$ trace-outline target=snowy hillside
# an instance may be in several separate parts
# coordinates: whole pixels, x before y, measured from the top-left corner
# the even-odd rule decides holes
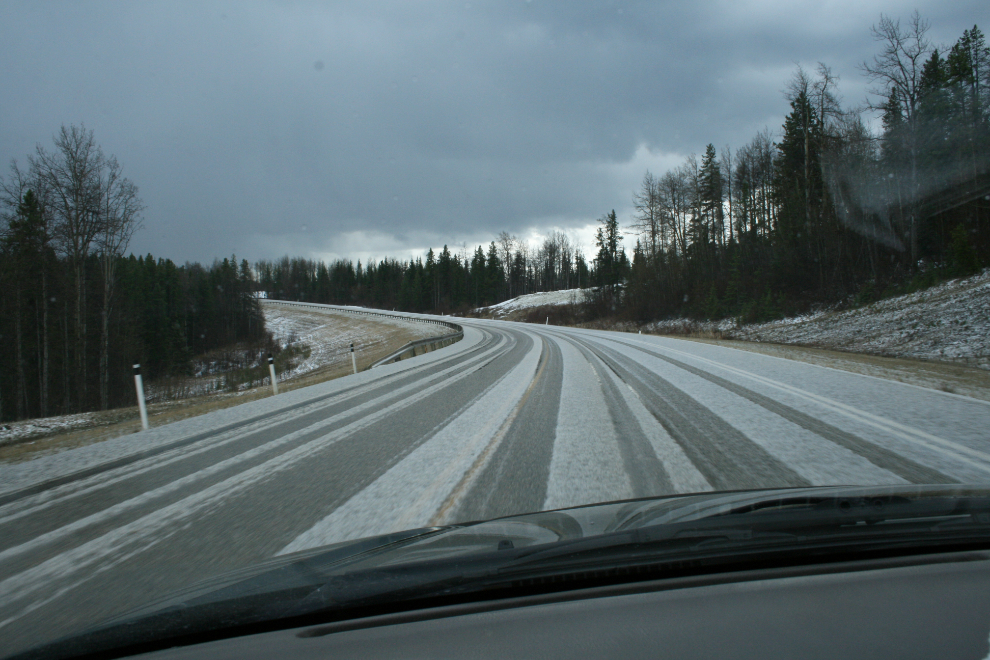
[[[752,341],[799,344],[891,356],[953,361],[990,370],[990,269],[979,275],[947,282],[935,287],[914,293],[879,301],[865,307],[838,312],[820,312],[812,315],[762,324],[744,326],[729,332],[733,338]]]
[[[557,291],[534,293],[520,296],[486,308],[482,308],[474,311],[481,313],[487,313],[492,315],[496,318],[503,318],[516,311],[539,307],[578,304],[584,302],[585,289],[570,289]]]
[[[799,345],[877,355],[954,362],[990,370],[990,269],[978,275],[950,281],[922,291],[883,300],[864,307],[839,311],[827,310],[772,322],[739,326],[731,319],[715,322],[700,322],[684,319],[658,321],[642,327],[642,331],[660,334],[680,334],[708,336],[756,342]]]
[[[298,377],[317,370],[350,364],[350,344],[354,341],[363,364],[381,346],[396,344],[401,345],[407,342],[441,334],[445,331],[437,326],[395,317],[366,317],[337,312],[328,309],[263,305],[266,326],[283,348],[293,345],[305,346],[307,351],[304,357],[294,362],[291,370],[279,375],[280,380]]]

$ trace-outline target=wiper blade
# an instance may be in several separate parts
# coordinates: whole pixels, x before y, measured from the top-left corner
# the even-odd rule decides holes
[[[791,548],[802,551],[811,548],[887,541],[902,544],[910,542],[930,543],[955,539],[960,535],[990,539],[990,497],[930,497],[913,499],[901,496],[883,495],[862,497],[782,497],[749,504],[692,520],[662,523],[588,538],[565,541],[519,553],[511,564],[500,569],[500,573],[534,570],[542,566],[551,569],[611,561],[625,563],[658,560],[716,550],[733,553],[741,550]]]

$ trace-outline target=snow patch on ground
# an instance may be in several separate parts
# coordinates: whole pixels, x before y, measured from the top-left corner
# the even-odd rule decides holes
[[[792,319],[742,327],[731,332],[732,337],[752,341],[801,344],[882,355],[958,362],[990,370],[990,269],[977,276],[950,281],[929,289],[877,302],[865,307],[838,312],[822,312]]]
[[[0,445],[22,441],[35,437],[43,437],[54,433],[87,427],[93,424],[94,412],[59,416],[6,423],[0,426]]]
[[[298,377],[319,369],[350,364],[350,343],[359,353],[387,342],[397,333],[408,335],[410,341],[445,334],[446,328],[402,318],[380,316],[368,317],[325,309],[263,305],[266,327],[284,348],[295,345],[308,347],[309,356],[294,361],[292,369],[279,374],[279,381]]]
[[[489,307],[473,310],[476,312],[493,314],[496,318],[500,318],[518,310],[547,306],[553,306],[579,304],[585,302],[586,289],[568,289],[556,291],[534,293],[517,297]]]
[[[824,310],[805,315],[759,324],[740,325],[733,319],[711,322],[699,322],[686,319],[677,319],[654,322],[641,329],[651,333],[697,335],[757,342],[800,345],[885,356],[954,362],[990,370],[990,268],[978,275],[954,280],[917,292],[883,300],[860,308],[844,310]]]

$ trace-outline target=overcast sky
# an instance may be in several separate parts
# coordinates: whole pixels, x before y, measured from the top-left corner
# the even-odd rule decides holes
[[[789,107],[781,93],[798,62],[810,70],[821,60],[841,76],[840,90],[848,106],[863,102],[867,85],[855,66],[877,52],[869,30],[883,13],[906,20],[916,7],[932,24],[933,41],[950,44],[975,23],[987,31],[987,0],[924,1],[602,2],[527,0],[452,2],[48,2],[0,2],[0,161],[25,160],[39,142],[47,148],[61,124],[86,124],[106,153],[115,154],[146,204],[144,226],[130,246],[137,253],[206,262],[233,253],[253,261],[288,254],[322,259],[420,255],[430,246],[488,243],[502,229],[527,238],[557,227],[587,246],[595,219],[614,208],[623,224],[630,220],[632,194],[647,169],[659,174],[711,143],[739,148],[765,127],[778,130]]]

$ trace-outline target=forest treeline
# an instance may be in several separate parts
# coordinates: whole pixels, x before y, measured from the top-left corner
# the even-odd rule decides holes
[[[123,176],[115,158],[103,154],[90,131],[72,125],[56,133],[53,151],[39,146],[23,170],[14,162],[8,177],[1,180],[0,199],[4,221],[0,245],[0,421],[136,405],[132,364],[142,364],[142,372],[150,378],[187,372],[191,357],[212,349],[240,342],[264,342],[267,338],[248,262],[224,259],[206,267],[195,264],[179,266],[164,258],[123,256],[131,237],[139,225],[142,207],[136,186]]]
[[[597,277],[581,252],[563,232],[553,231],[535,249],[504,232],[484,250],[480,245],[472,253],[451,251],[446,244],[438,253],[430,249],[424,258],[406,261],[389,258],[363,265],[347,259],[336,260],[328,264],[318,260],[284,257],[276,261],[262,260],[254,265],[259,288],[274,298],[329,304],[360,305],[407,311],[446,313],[489,305],[517,296],[535,292],[588,287],[597,282]]]
[[[881,52],[860,68],[873,84],[872,94],[883,101],[873,108],[882,114],[882,131],[871,133],[862,118],[864,108],[841,108],[837,77],[822,63],[812,75],[799,68],[786,88],[791,107],[776,142],[765,131],[737,151],[708,146],[700,160],[690,156],[682,166],[659,176],[647,173],[634,197],[636,214],[631,224],[639,236],[621,306],[625,315],[642,320],[674,315],[713,318],[735,316],[747,321],[766,319],[854,296],[861,302],[947,277],[968,274],[990,263],[990,52],[976,25],[944,53],[927,38],[929,26],[916,12],[905,25],[886,16],[871,30]]]

